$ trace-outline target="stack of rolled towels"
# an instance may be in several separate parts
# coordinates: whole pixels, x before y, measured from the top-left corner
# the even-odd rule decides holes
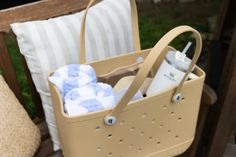
[[[73,64],[67,65],[62,67],[57,70],[49,77],[49,81],[53,83],[58,89],[63,97],[64,105],[64,111],[70,116],[74,116],[83,115],[88,113],[95,112],[115,107],[127,90],[128,88],[120,90],[119,92],[114,92],[113,88],[108,84],[100,82],[97,82],[97,78],[95,70],[89,65],[79,64]],[[140,91],[135,94],[132,100],[137,100],[143,97]]]

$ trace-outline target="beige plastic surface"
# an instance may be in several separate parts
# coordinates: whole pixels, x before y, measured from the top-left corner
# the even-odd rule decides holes
[[[135,77],[136,76],[126,76],[128,77],[124,77],[117,82],[117,83],[113,88],[114,92],[119,92],[119,91],[128,87],[130,86],[133,81]],[[146,78],[139,90],[140,90],[140,92],[144,95],[145,95],[148,88],[151,83],[152,79],[153,78]]]
[[[91,63],[89,64],[95,68],[97,75],[103,75],[112,71],[117,68],[127,66],[134,64],[139,57],[145,58],[144,62],[141,66],[133,82],[128,91],[116,107],[112,110],[103,111],[92,113],[82,116],[70,117],[64,113],[63,106],[63,102],[58,90],[54,85],[49,82],[50,88],[52,95],[57,124],[64,157],[169,157],[178,155],[184,152],[191,144],[194,138],[195,131],[199,109],[201,96],[205,74],[199,67],[196,67],[194,73],[199,77],[195,80],[185,81],[192,68],[195,64],[200,54],[202,41],[199,33],[191,27],[185,26],[180,26],[170,31],[157,43],[153,49],[140,51]],[[150,70],[156,71],[161,63],[167,51],[174,49],[167,46],[171,41],[183,32],[193,32],[196,42],[196,50],[189,69],[181,82],[177,87],[161,93],[135,101],[130,102],[128,106],[126,105],[142,84]],[[104,118],[111,115],[117,117],[117,122],[114,126],[109,126],[104,123]],[[183,99],[178,103],[172,103],[172,96],[180,92],[183,94]]]

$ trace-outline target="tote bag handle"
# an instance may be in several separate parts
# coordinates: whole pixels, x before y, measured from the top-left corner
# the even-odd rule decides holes
[[[141,50],[140,43],[139,33],[138,22],[137,8],[135,0],[128,0],[130,1],[132,24],[132,30],[134,42],[135,50],[137,51]],[[87,7],[86,8],[82,21],[80,35],[80,63],[83,64],[86,62],[86,58],[85,43],[85,29],[86,19],[88,12],[89,8],[93,5],[96,0],[90,0],[90,1]]]
[[[179,102],[177,101],[181,99],[181,94],[180,92],[183,85],[187,78],[197,61],[200,55],[202,47],[202,41],[200,33],[196,30],[188,26],[180,26],[175,28],[170,31],[160,39],[151,51],[145,60],[137,74],[132,83],[125,94],[121,99],[117,106],[106,116],[104,120],[107,125],[111,125],[115,124],[117,118],[125,107],[130,101],[141,86],[150,71],[153,66],[157,61],[160,55],[164,53],[164,55],[168,52],[163,50],[168,46],[171,41],[181,34],[187,32],[192,32],[194,35],[196,41],[196,45],[195,52],[190,65],[182,80],[176,89],[174,93],[171,101],[174,103]]]

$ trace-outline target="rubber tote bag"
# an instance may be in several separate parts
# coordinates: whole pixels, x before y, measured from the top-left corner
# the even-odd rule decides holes
[[[202,46],[202,42],[200,34],[194,29],[188,26],[179,26],[170,31],[160,39],[152,49],[146,50],[142,50],[124,55],[95,62],[89,63],[96,71],[97,75],[107,74],[117,68],[126,66],[135,63],[138,58],[142,57],[144,60],[127,92],[114,109],[90,113],[82,116],[78,116],[70,117],[64,113],[63,104],[63,99],[59,91],[54,85],[49,82],[50,90],[52,94],[54,107],[59,134],[60,141],[62,145],[63,153],[65,157],[160,157],[175,156],[184,152],[191,144],[194,138],[195,131],[199,109],[205,74],[199,67],[195,68],[194,73],[199,77],[193,80],[186,81],[189,74],[193,68],[200,54]],[[165,55],[168,51],[174,49],[168,46],[171,41],[181,34],[187,32],[192,32],[196,42],[195,52],[190,66],[184,77],[178,86],[161,93],[135,101],[129,102],[140,87],[147,76],[150,75],[150,71],[157,71],[159,66],[162,62]],[[81,40],[80,63],[84,65],[85,61],[84,34],[86,17],[87,11],[85,13],[83,26],[81,30]],[[130,0],[133,13],[135,6],[135,0]],[[89,8],[93,1],[92,0],[87,8]],[[137,35],[135,41],[139,41]],[[133,25],[136,23],[133,18]],[[136,42],[136,49],[138,44]]]

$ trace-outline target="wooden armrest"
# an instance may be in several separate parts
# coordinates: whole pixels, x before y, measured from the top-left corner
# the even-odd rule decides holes
[[[38,127],[40,131],[41,135],[41,144],[37,152],[34,157],[46,157],[53,153],[53,147],[48,130],[47,125],[44,119],[39,119],[41,120],[34,120],[35,123]]]
[[[202,104],[211,106],[216,103],[217,99],[217,96],[214,90],[209,86],[205,84],[204,84],[202,96],[201,103]]]
[[[48,156],[50,157],[63,157],[62,152],[60,149],[59,151],[53,152],[53,153]]]

